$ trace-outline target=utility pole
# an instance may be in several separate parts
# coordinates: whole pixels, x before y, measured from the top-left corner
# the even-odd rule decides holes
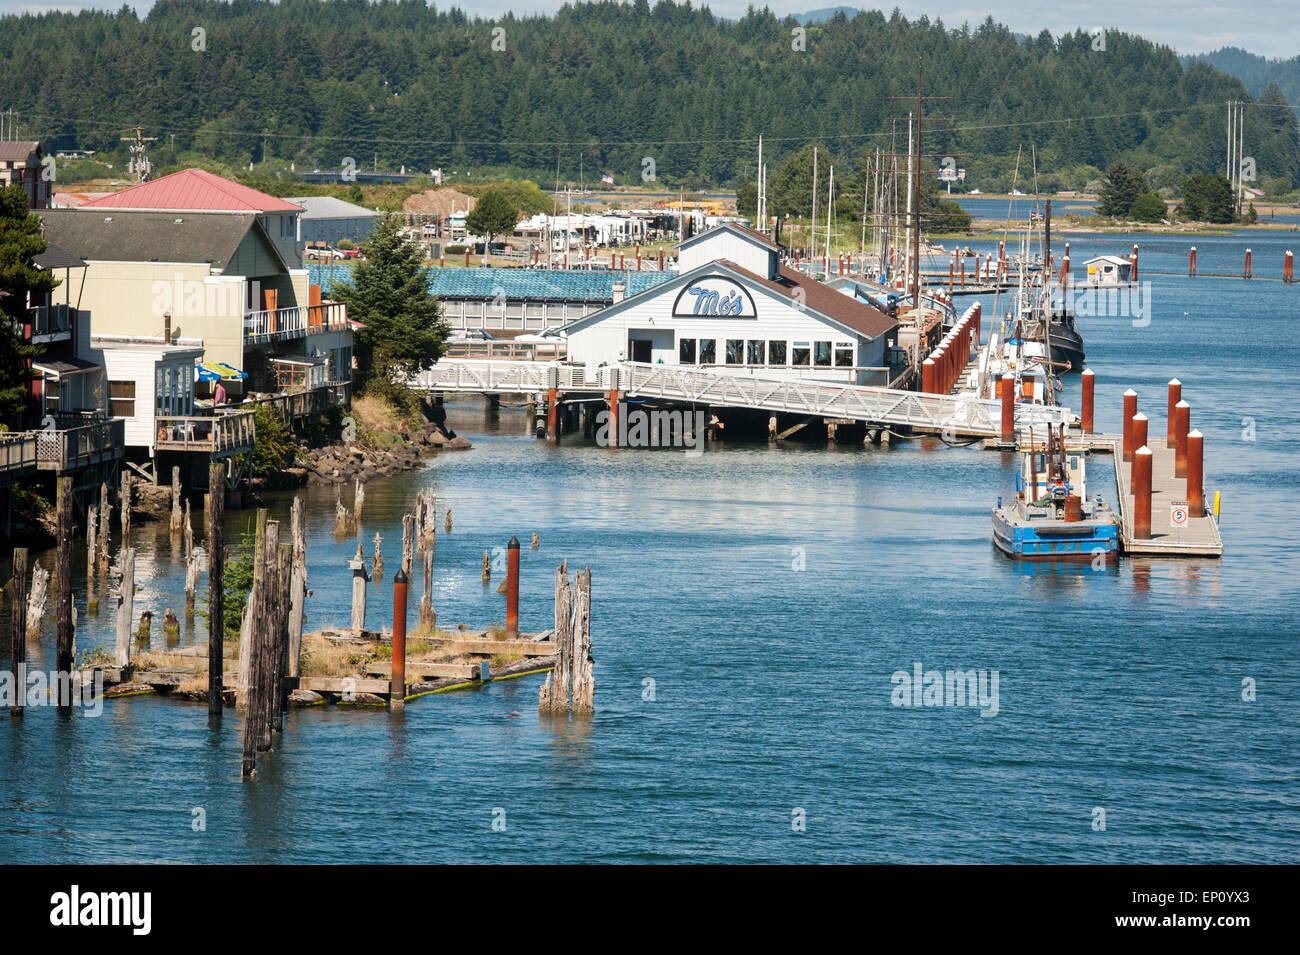
[[[141,184],[145,182],[152,170],[152,164],[145,154],[146,143],[158,141],[156,137],[142,137],[143,127],[137,126],[128,128],[128,132],[133,132],[133,136],[121,137],[121,141],[128,143],[130,152],[132,157],[128,164],[128,173],[136,176],[137,184]]]

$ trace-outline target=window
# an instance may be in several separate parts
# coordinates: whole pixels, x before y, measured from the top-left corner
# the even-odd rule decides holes
[[[761,340],[748,340],[746,348],[746,363],[752,365],[764,365],[764,342]]]
[[[743,364],[744,358],[744,340],[729,340],[726,340],[726,364],[731,365]]]
[[[852,344],[836,343],[835,350],[834,363],[836,367],[853,367],[853,348]]]
[[[136,383],[132,381],[109,381],[109,414],[113,417],[134,417],[135,411]]]
[[[830,366],[832,361],[832,350],[830,341],[818,341],[814,343],[814,364],[818,366]]]
[[[699,363],[702,365],[708,365],[716,363],[716,341],[712,339],[700,339],[699,344]]]
[[[696,363],[696,340],[692,338],[682,338],[679,342],[679,364],[692,365]]]
[[[768,365],[784,366],[787,362],[787,343],[784,341],[770,341],[768,344],[768,352],[767,361]]]
[[[810,366],[811,350],[809,342],[799,342],[795,341],[792,347],[792,364],[795,366]]]

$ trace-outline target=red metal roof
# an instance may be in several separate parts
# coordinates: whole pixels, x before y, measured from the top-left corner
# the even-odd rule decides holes
[[[131,187],[84,204],[81,208],[102,209],[188,211],[283,213],[302,212],[302,207],[203,170],[191,168],[173,173],[156,180]]]

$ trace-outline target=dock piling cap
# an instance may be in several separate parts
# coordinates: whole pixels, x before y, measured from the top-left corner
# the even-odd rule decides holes
[[[1203,434],[1196,428],[1188,433],[1187,438],[1203,438]]]
[[[1139,420],[1146,421],[1148,420],[1144,413],[1138,412],[1134,414],[1132,420]]]
[[[1148,455],[1152,455],[1152,450],[1148,446],[1144,445],[1136,451],[1135,454]]]
[[[1082,372],[1082,375],[1093,376],[1094,372],[1089,368],[1085,367]]]
[[[1123,392],[1124,396],[1130,396],[1137,397],[1137,392],[1130,388]]]
[[[1173,386],[1177,386],[1181,387],[1181,381],[1176,378],[1172,378],[1168,383],[1168,385]]]
[[[1184,408],[1182,407],[1190,408],[1190,404],[1185,400],[1181,400],[1174,406],[1177,408]]]
[[[520,544],[517,536],[513,536],[508,545],[508,549],[518,550],[520,548]]]

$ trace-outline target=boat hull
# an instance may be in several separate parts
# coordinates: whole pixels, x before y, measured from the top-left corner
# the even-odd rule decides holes
[[[1008,508],[993,508],[992,515],[995,546],[1012,558],[1020,560],[1057,562],[1066,561],[1090,562],[1101,556],[1106,561],[1117,560],[1119,552],[1118,524],[1110,520],[1088,520],[1073,522],[1046,522],[1035,528],[1033,523],[1018,519]]]

